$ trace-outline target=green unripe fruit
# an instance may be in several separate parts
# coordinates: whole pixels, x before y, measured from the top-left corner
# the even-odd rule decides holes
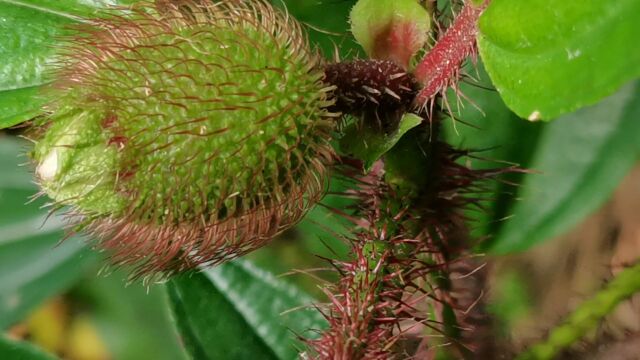
[[[249,252],[296,223],[321,196],[326,186],[326,167],[334,157],[328,140],[333,127],[332,114],[326,109],[332,102],[317,55],[311,51],[298,24],[262,1],[233,0],[220,2],[164,2],[162,6],[137,5],[123,14],[92,22],[67,42],[50,96],[53,100],[33,154],[42,189],[59,204],[72,206],[81,218],[80,226],[95,234],[102,246],[112,250],[116,264],[136,264],[140,274],[162,272],[166,274],[204,264],[212,264]]]

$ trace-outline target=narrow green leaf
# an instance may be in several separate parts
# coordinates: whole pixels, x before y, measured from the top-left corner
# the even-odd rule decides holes
[[[195,359],[283,359],[297,359],[299,351],[303,345],[296,341],[296,335],[312,336],[304,331],[322,328],[325,323],[316,308],[308,307],[314,300],[296,288],[255,267],[248,262],[236,260],[198,274],[184,275],[173,279],[168,286],[176,321],[190,352]]]
[[[568,230],[606,201],[622,179],[637,161],[640,153],[640,143],[637,138],[640,131],[640,82],[626,87],[597,105],[566,116],[546,126],[531,168],[539,172],[526,175],[520,198],[513,210],[513,218],[508,221],[498,235],[491,249],[495,253],[506,253],[523,250]]]
[[[37,190],[31,182],[31,177],[26,168],[18,166],[20,150],[24,144],[9,138],[0,138],[0,221],[0,329],[5,329],[20,320],[47,298],[65,289],[75,282],[87,268],[96,265],[96,255],[88,251],[79,239],[73,238],[59,244],[64,237],[61,218],[53,216],[47,219],[47,211],[40,208],[44,201],[38,201],[24,205]]]
[[[509,107],[522,117],[532,119],[551,119],[584,106],[596,103],[600,99],[613,93],[622,85],[640,75],[640,47],[635,45],[640,37],[640,1],[632,0],[603,1],[599,0],[569,1],[537,0],[515,2],[508,0],[493,0],[481,18],[478,42],[481,56],[494,83]]]
[[[32,345],[26,342],[10,340],[0,335],[0,359],[13,360],[53,360],[58,359],[52,355],[48,354]]]
[[[57,231],[13,240],[8,243],[0,242],[0,329],[5,329],[21,320],[46,299],[62,291],[72,285],[87,269],[89,265],[95,264],[95,256],[87,250],[82,242],[77,239],[70,239],[61,244],[56,246],[63,236],[61,232]]]

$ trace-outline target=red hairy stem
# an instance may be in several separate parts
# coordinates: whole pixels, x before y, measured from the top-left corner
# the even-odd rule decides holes
[[[424,108],[429,100],[453,82],[456,78],[462,63],[467,57],[475,52],[476,46],[477,24],[479,17],[490,1],[486,0],[480,5],[475,4],[471,1],[467,1],[453,23],[439,41],[425,56],[417,67],[414,74],[416,78],[423,86],[415,100],[415,105]]]
[[[460,159],[471,155],[467,151],[457,150],[442,141],[429,141],[430,127],[425,122],[407,143],[413,144],[412,153],[421,148],[429,162],[423,165],[426,172],[437,175],[422,183],[417,193],[407,197],[402,189],[388,183],[386,178],[394,168],[389,163],[377,162],[369,174],[362,176],[360,168],[341,167],[342,176],[353,179],[357,186],[343,195],[358,200],[353,215],[345,215],[354,224],[354,234],[346,239],[351,245],[351,259],[330,261],[341,275],[340,282],[323,288],[330,301],[321,311],[330,325],[317,339],[307,340],[308,349],[307,358],[315,360],[373,360],[406,359],[415,351],[433,352],[436,347],[459,359],[493,358],[494,342],[486,340],[492,324],[484,311],[482,266],[468,250],[472,245],[465,226],[467,219],[461,209],[479,205],[486,190],[484,182],[502,173],[518,171],[514,168],[474,170],[458,163]],[[411,344],[418,344],[422,346],[418,350]],[[416,358],[427,358],[416,352]],[[477,335],[483,342],[475,341]]]

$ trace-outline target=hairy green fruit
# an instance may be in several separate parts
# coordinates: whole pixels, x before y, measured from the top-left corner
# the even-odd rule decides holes
[[[265,2],[236,0],[219,2],[176,1],[139,4],[120,15],[115,14],[82,27],[80,33],[66,43],[50,95],[53,99],[33,153],[42,189],[60,205],[71,205],[80,218],[80,226],[94,234],[100,245],[111,250],[117,265],[137,264],[139,274],[176,272],[202,264],[212,264],[250,252],[297,222],[321,196],[326,186],[326,167],[334,157],[328,139],[334,123],[327,108],[333,102],[323,76],[319,58],[309,48],[300,26]]]

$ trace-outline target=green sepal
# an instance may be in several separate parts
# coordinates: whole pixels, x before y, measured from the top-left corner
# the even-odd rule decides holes
[[[349,125],[345,131],[345,135],[341,140],[340,147],[344,151],[363,161],[365,173],[369,171],[375,162],[396,145],[406,132],[419,125],[423,121],[420,116],[410,113],[406,113],[400,121],[396,130],[390,133],[386,133],[371,126],[363,125],[357,122]]]

